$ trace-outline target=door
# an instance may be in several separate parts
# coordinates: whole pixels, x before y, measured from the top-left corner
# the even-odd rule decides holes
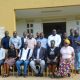
[[[57,22],[55,23],[43,23],[43,30],[45,37],[47,37],[51,34],[53,29],[56,29],[58,34],[64,34],[62,33],[66,32],[66,22]]]

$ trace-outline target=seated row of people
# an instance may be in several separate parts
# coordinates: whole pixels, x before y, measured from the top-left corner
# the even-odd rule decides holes
[[[28,75],[27,74],[28,67],[30,64],[30,66],[35,73],[36,76],[42,76],[43,74],[43,72],[45,68],[46,67],[48,66],[49,68],[50,76],[61,76],[61,77],[66,75],[70,76],[70,69],[71,63],[74,58],[74,50],[70,45],[69,47],[70,42],[67,38],[64,42],[64,46],[61,49],[58,47],[53,46],[55,45],[55,41],[53,39],[51,42],[51,48],[50,46],[47,52],[46,49],[42,47],[41,48],[41,43],[42,42],[38,41],[36,47],[33,49],[35,50],[33,50],[29,48],[28,49],[28,44],[26,43],[24,44],[24,48],[20,49],[19,53],[18,55],[18,51],[15,48],[13,44],[11,44],[9,51],[8,49],[8,54],[6,58],[5,57],[5,52],[3,48],[0,49],[1,54],[0,55],[1,56],[0,59],[1,57],[0,62],[1,62],[2,59],[2,63],[1,64],[5,65],[4,66],[4,76],[9,76],[9,71],[10,67],[14,65],[15,64],[17,68],[18,74],[18,76],[21,76],[22,74],[20,68],[22,64],[24,67],[24,77]],[[40,65],[40,66],[37,70],[36,65]],[[57,70],[56,72],[54,71]]]

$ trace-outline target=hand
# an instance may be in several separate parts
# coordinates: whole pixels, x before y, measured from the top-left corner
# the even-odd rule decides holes
[[[40,63],[40,59],[36,59],[35,61],[36,63]]]

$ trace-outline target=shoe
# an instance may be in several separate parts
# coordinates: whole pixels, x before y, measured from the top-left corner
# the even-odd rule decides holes
[[[24,78],[28,76],[26,75],[25,73],[23,76]]]
[[[68,77],[71,77],[71,75],[72,74],[68,73]]]
[[[51,74],[47,75],[51,78],[53,78],[53,75]]]
[[[39,74],[35,74],[36,77],[39,77]]]
[[[8,74],[4,74],[3,77],[8,77],[9,75]]]
[[[18,74],[18,76],[22,76],[22,74]]]
[[[42,73],[38,75],[41,77],[44,75]]]
[[[78,74],[80,74],[80,70],[78,70]]]

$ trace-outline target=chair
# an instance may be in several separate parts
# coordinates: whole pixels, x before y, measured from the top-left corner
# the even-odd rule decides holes
[[[73,63],[71,66],[72,77],[74,73],[76,76],[76,71]]]
[[[4,76],[4,65],[1,65],[1,75]],[[15,71],[14,68],[15,70],[15,65],[13,65],[12,68],[12,73],[14,77],[14,73]]]

